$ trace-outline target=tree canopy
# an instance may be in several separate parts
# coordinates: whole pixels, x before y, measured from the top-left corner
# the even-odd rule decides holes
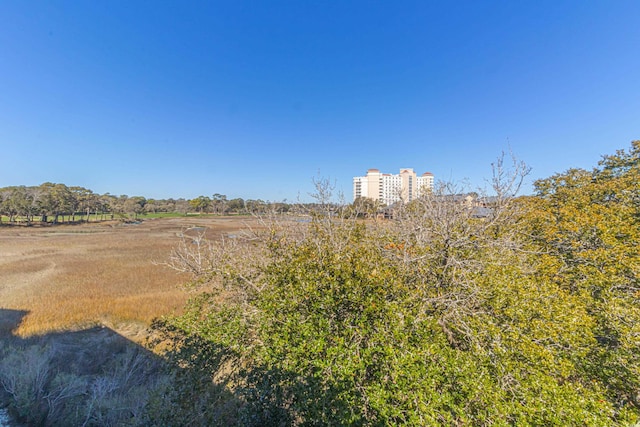
[[[309,224],[266,220],[267,232],[213,242],[185,243],[174,251],[170,265],[193,274],[192,286],[201,290],[182,315],[157,322],[156,328],[170,354],[186,372],[199,372],[197,378],[182,375],[156,414],[167,423],[188,412],[191,424],[234,423],[246,425],[630,425],[640,416],[640,330],[638,154],[640,143],[634,141],[630,150],[606,156],[593,171],[573,170],[536,182],[536,195],[517,198],[515,193],[527,169],[521,164],[495,164],[494,197],[487,216],[477,217],[471,207],[454,199],[446,184],[408,205],[400,206],[391,221],[362,221],[353,206],[338,211],[323,196]],[[327,195],[326,186],[318,194]]]

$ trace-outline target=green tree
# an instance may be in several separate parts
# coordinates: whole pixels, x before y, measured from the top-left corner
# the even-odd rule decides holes
[[[189,200],[189,204],[192,208],[196,210],[201,214],[206,211],[210,209],[212,205],[212,203],[211,199],[207,196],[200,196],[196,198]]]
[[[216,213],[223,215],[226,211],[228,207],[228,203],[227,196],[222,194],[217,193],[212,196],[211,204],[214,211]]]
[[[72,213],[75,207],[75,198],[69,189],[65,184],[43,183],[40,187],[42,194],[40,201],[40,205],[42,214],[42,222],[46,222],[49,215],[54,215],[53,224],[58,223],[59,216]]]
[[[0,199],[0,203],[1,213],[9,216],[9,222],[14,222],[19,217],[23,217],[27,224],[31,224],[34,216],[38,213],[38,204],[41,192],[37,189],[32,187],[18,186],[16,187],[7,187],[1,192]]]
[[[246,199],[244,202],[244,208],[248,213],[259,214],[264,214],[268,212],[268,204],[264,201],[260,199],[255,200],[253,199]]]
[[[89,222],[90,212],[97,212],[97,196],[90,190],[82,187],[76,186],[68,188],[73,195],[75,200],[75,204],[72,215],[72,221],[75,221],[75,216],[76,210],[80,211],[87,216],[87,222]]]
[[[582,361],[582,367],[587,375],[607,390],[608,398],[620,412],[631,411],[637,415],[640,404],[640,293],[640,252],[637,247],[640,236],[640,141],[634,141],[628,151],[620,150],[614,155],[604,156],[598,167],[591,171],[572,169],[535,183],[538,196],[527,201],[531,207],[527,230],[533,238],[534,249],[539,255],[535,260],[541,280],[550,280],[572,295],[577,296],[586,306],[592,320],[590,333],[596,339],[587,356]]]
[[[158,323],[156,329],[177,342],[175,355],[182,365],[202,370],[246,404],[236,408],[238,424],[250,425],[626,425],[638,419],[638,408],[630,395],[637,391],[637,343],[636,338],[637,280],[628,274],[638,271],[636,263],[617,273],[620,279],[627,274],[627,288],[621,289],[622,281],[614,281],[605,300],[590,295],[602,277],[589,269],[576,271],[556,270],[566,254],[553,252],[547,244],[573,248],[573,243],[554,233],[544,228],[549,221],[546,196],[524,199],[514,197],[529,169],[515,160],[509,167],[500,159],[495,165],[490,214],[479,219],[470,205],[456,200],[457,188],[444,184],[413,203],[402,206],[392,220],[370,224],[335,214],[348,212],[330,201],[329,186],[318,185],[318,200],[310,223],[272,222],[264,233],[216,242],[186,242],[174,252],[169,265],[193,275],[192,285],[203,289],[191,302],[184,315]],[[224,395],[211,391],[211,405],[226,405]],[[191,388],[188,381],[178,386],[183,399]],[[620,255],[627,262],[635,256],[630,247]],[[587,183],[580,172],[568,181]],[[585,282],[574,288],[577,277]],[[575,268],[592,268],[579,262]],[[618,341],[609,341],[613,330]]]
[[[125,212],[134,218],[137,219],[139,215],[143,214],[145,211],[146,198],[139,196],[128,197],[124,204],[124,208]]]
[[[379,201],[364,197],[359,197],[349,206],[349,210],[348,214],[351,216],[361,218],[375,218],[380,210],[382,206]]]
[[[243,211],[245,207],[245,201],[241,198],[236,198],[229,200],[229,201],[227,205],[227,209],[232,212],[239,213]]]

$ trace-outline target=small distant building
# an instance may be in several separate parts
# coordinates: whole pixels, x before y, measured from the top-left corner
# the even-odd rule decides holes
[[[434,183],[434,176],[431,172],[426,172],[419,176],[410,168],[402,168],[399,174],[394,174],[382,173],[377,169],[368,169],[366,176],[353,177],[353,196],[354,200],[360,197],[364,197],[379,201],[387,206],[400,201],[409,202],[417,198],[426,191],[432,191]]]

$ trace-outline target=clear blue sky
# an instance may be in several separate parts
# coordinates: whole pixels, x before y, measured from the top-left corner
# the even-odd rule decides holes
[[[268,200],[307,200],[313,177],[330,178],[350,201],[353,176],[363,175],[369,167],[396,174],[400,168],[412,167],[419,173],[431,170],[440,180],[468,180],[472,187],[482,186],[497,155],[509,147],[533,168],[530,181],[575,167],[592,168],[602,156],[624,148],[640,134],[640,1],[299,1],[35,1],[7,0],[0,2],[0,185],[37,185],[46,181],[84,186],[96,192],[162,198],[219,194]]]

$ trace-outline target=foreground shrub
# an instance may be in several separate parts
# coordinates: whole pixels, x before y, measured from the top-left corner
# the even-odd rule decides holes
[[[510,174],[501,161],[496,164],[490,214],[479,219],[472,208],[459,203],[447,186],[396,210],[393,221],[363,222],[341,216],[339,209],[327,202],[328,186],[319,185],[320,204],[310,224],[269,222],[267,233],[215,242],[195,239],[176,249],[170,262],[174,268],[193,273],[193,286],[207,291],[192,300],[184,315],[157,323],[157,332],[171,343],[169,354],[198,376],[179,381],[179,393],[164,403],[175,409],[215,414],[224,406],[226,420],[245,425],[623,425],[638,419],[639,409],[630,394],[639,392],[634,379],[625,377],[638,371],[633,328],[616,328],[616,336],[629,350],[602,341],[603,318],[616,313],[600,310],[594,300],[556,277],[541,245],[540,228],[528,229],[536,216],[528,204],[513,197],[527,169],[515,162]],[[624,273],[637,285],[637,263]],[[637,308],[637,300],[630,299],[624,310]],[[635,262],[631,253],[621,255],[624,262]],[[601,373],[594,362],[606,362]]]
[[[162,372],[162,363],[154,356],[119,337],[100,330],[64,334],[60,337],[50,336],[21,342],[17,341],[4,345],[0,354],[0,380],[1,394],[11,415],[19,422],[27,425],[60,426],[74,425],[99,426],[141,425],[149,394],[166,382],[167,378]]]

